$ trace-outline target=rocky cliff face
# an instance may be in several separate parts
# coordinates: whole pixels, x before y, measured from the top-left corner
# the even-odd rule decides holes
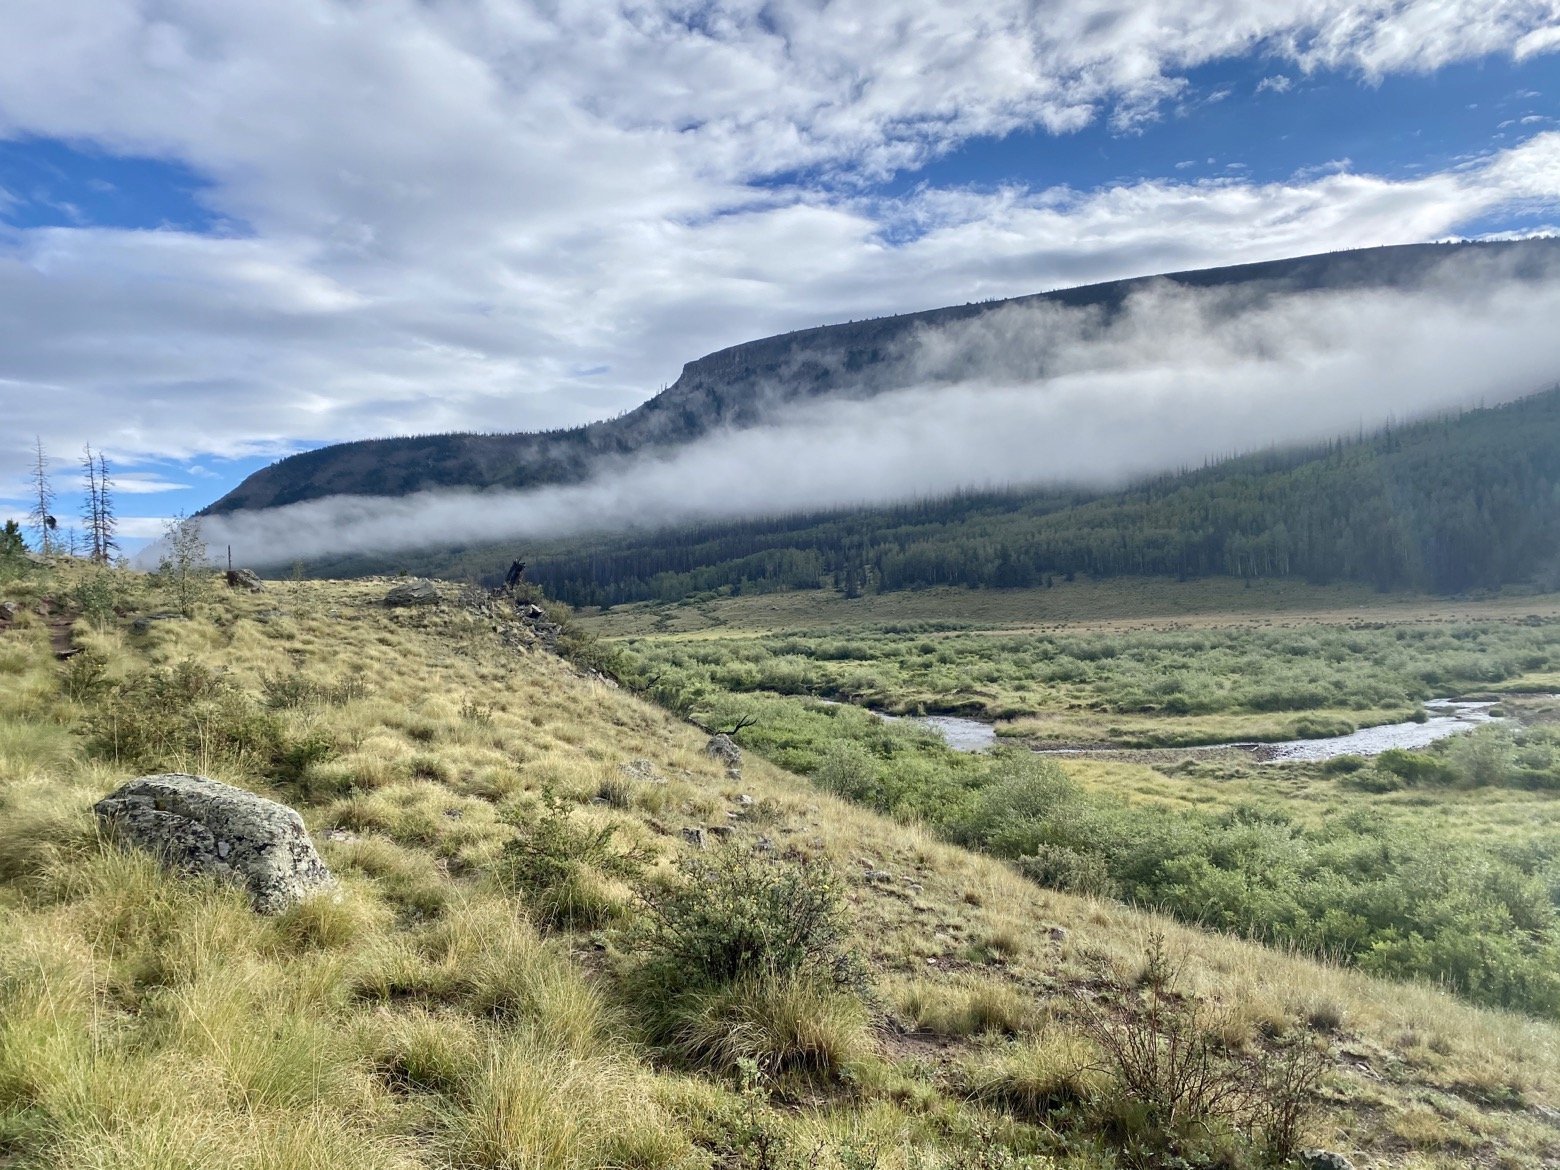
[[[601,458],[684,443],[720,426],[757,426],[777,407],[802,399],[844,394],[871,395],[907,385],[906,354],[920,331],[970,319],[1015,305],[1044,303],[1114,312],[1132,291],[1156,279],[1191,288],[1241,287],[1259,298],[1323,289],[1409,287],[1430,278],[1444,262],[1474,251],[1500,260],[1519,276],[1535,276],[1560,264],[1560,239],[1492,243],[1383,247],[1135,279],[798,331],[733,346],[688,363],[675,384],[623,417],[568,430],[504,435],[453,434],[351,442],[293,456],[257,472],[205,511],[219,513],[278,506],[338,494],[395,496],[438,487],[517,488],[582,480]]]

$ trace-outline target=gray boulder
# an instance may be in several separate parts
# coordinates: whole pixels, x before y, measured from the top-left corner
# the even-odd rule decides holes
[[[702,827],[684,827],[680,831],[682,838],[697,850],[704,850],[707,846],[707,837],[706,830]]]
[[[394,586],[388,591],[383,600],[386,606],[407,606],[435,604],[440,600],[437,588],[433,582],[425,579],[414,579]]]
[[[146,776],[128,782],[93,806],[101,826],[123,846],[155,853],[171,868],[184,873],[211,874],[245,885],[255,910],[268,914],[283,911],[310,894],[333,884],[332,876],[315,849],[297,811],[247,791],[200,776],[174,773]]]
[[[705,753],[723,764],[731,778],[740,778],[742,765],[742,756],[740,750],[728,734],[718,733],[710,738],[705,747]]]
[[[246,590],[250,592],[262,592],[265,587],[262,581],[252,570],[242,568],[226,570],[226,582],[229,588]]]
[[[1300,1164],[1307,1170],[1354,1170],[1352,1161],[1342,1154],[1321,1149],[1305,1149],[1300,1156]]]

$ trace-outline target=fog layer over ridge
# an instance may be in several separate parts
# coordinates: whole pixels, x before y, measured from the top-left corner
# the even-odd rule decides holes
[[[1043,303],[1002,306],[980,317],[921,332],[901,357],[906,388],[865,398],[830,398],[787,407],[756,428],[717,432],[682,447],[603,464],[587,482],[508,492],[429,492],[393,498],[339,496],[275,509],[205,518],[202,529],[213,548],[231,543],[236,558],[255,564],[491,540],[514,540],[937,495],[967,487],[1073,482],[1105,487],[1142,475],[1273,445],[1319,439],[1462,407],[1495,404],[1546,388],[1560,378],[1560,275],[1516,282],[1476,259],[1445,267],[1434,285],[1410,291],[1351,291],[1268,296],[1241,289],[1194,290],[1158,282],[1135,292],[1117,315]]]

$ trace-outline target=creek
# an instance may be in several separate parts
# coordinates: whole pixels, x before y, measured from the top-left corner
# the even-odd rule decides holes
[[[1479,726],[1504,720],[1490,712],[1496,703],[1448,698],[1425,702],[1426,719],[1364,728],[1345,735],[1278,742],[1241,741],[1189,746],[1172,750],[1200,751],[1245,750],[1258,755],[1263,762],[1321,761],[1344,755],[1373,756],[1391,749],[1418,749],[1453,735],[1464,734]],[[905,719],[935,732],[956,752],[983,752],[995,747],[998,737],[994,726],[977,720],[952,716],[895,716],[879,711],[872,712],[885,720]],[[1096,748],[1036,749],[1039,754],[1075,755],[1134,749]]]

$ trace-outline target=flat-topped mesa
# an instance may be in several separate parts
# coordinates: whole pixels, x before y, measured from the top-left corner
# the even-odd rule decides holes
[[[1354,250],[1122,280],[796,330],[727,347],[685,364],[676,383],[618,418],[551,432],[498,434],[458,433],[353,441],[290,456],[256,472],[205,510],[206,515],[275,507],[336,495],[398,496],[434,489],[527,488],[584,481],[603,459],[686,443],[720,427],[756,426],[786,403],[829,396],[863,397],[904,388],[916,375],[916,363],[908,360],[919,332],[1025,304],[1118,311],[1133,292],[1163,282],[1188,288],[1239,289],[1255,298],[1347,289],[1410,289],[1430,281],[1453,257],[1487,256],[1508,279],[1536,279],[1560,270],[1560,238],[1515,241],[1406,245]]]

